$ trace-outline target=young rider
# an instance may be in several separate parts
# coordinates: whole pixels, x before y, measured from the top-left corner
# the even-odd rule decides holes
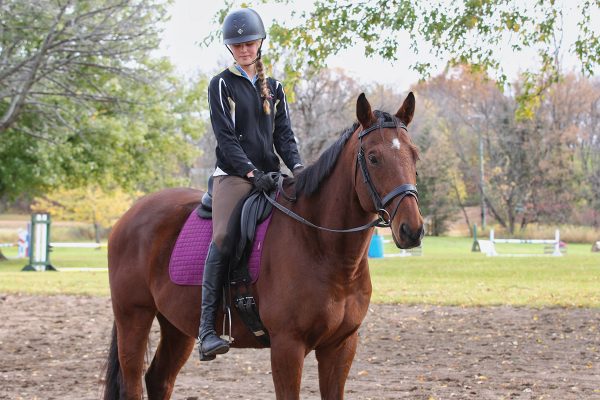
[[[217,354],[225,354],[229,349],[229,343],[216,335],[215,320],[228,267],[227,228],[231,214],[238,203],[255,187],[260,190],[268,191],[275,188],[276,183],[268,173],[280,170],[278,154],[289,169],[296,173],[303,167],[291,126],[288,107],[282,84],[274,79],[266,76],[261,58],[261,47],[266,35],[261,18],[254,10],[246,8],[228,13],[223,23],[223,41],[235,59],[235,63],[211,79],[208,92],[211,123],[217,140],[216,155],[216,169],[213,175],[212,209],[213,217],[213,236],[205,264],[202,291],[202,310],[199,333],[200,357],[203,361],[214,359]]]

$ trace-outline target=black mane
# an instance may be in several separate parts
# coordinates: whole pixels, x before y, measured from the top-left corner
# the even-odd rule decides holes
[[[308,196],[317,192],[322,181],[331,173],[344,146],[353,133],[358,127],[360,123],[356,122],[351,127],[344,130],[341,134],[337,141],[324,151],[317,161],[308,167],[295,177],[295,188],[297,193],[302,193]]]

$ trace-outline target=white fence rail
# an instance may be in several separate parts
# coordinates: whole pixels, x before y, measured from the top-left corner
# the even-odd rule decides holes
[[[482,253],[484,253],[488,256],[530,256],[541,255],[561,256],[563,255],[560,248],[560,233],[558,229],[555,232],[555,239],[512,239],[496,238],[494,235],[494,230],[490,229],[490,236],[489,240],[479,240],[479,245]],[[499,243],[504,244],[542,244],[551,246],[551,251],[547,254],[499,254],[496,249],[495,245]]]

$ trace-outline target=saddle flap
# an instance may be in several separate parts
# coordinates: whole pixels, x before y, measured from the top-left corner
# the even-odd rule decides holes
[[[254,189],[248,196],[244,202],[241,209],[239,230],[237,235],[232,235],[238,238],[234,256],[231,261],[230,268],[232,285],[240,282],[247,283],[249,280],[247,265],[250,258],[257,233],[257,226],[266,220],[270,215],[272,211],[272,206],[262,194],[263,193]],[[270,195],[274,197],[276,193]]]

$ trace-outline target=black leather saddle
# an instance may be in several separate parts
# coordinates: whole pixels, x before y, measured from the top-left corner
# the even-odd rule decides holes
[[[213,178],[215,178],[211,175],[208,180],[208,189],[204,194],[201,199],[201,203],[197,209],[198,216],[204,219],[212,219],[212,200]]]
[[[227,252],[231,255],[230,260],[230,279],[232,284],[241,283],[246,284],[250,282],[250,278],[247,268],[247,263],[251,252],[257,226],[269,216],[273,207],[263,194],[263,192],[253,189],[233,213],[229,225],[229,239],[222,250]],[[213,175],[208,179],[208,188],[206,192],[202,197],[201,202],[196,211],[200,218],[208,219],[212,219],[212,199]],[[276,179],[283,179],[280,173],[272,172]],[[277,191],[275,190],[268,195],[274,199],[276,196]]]

